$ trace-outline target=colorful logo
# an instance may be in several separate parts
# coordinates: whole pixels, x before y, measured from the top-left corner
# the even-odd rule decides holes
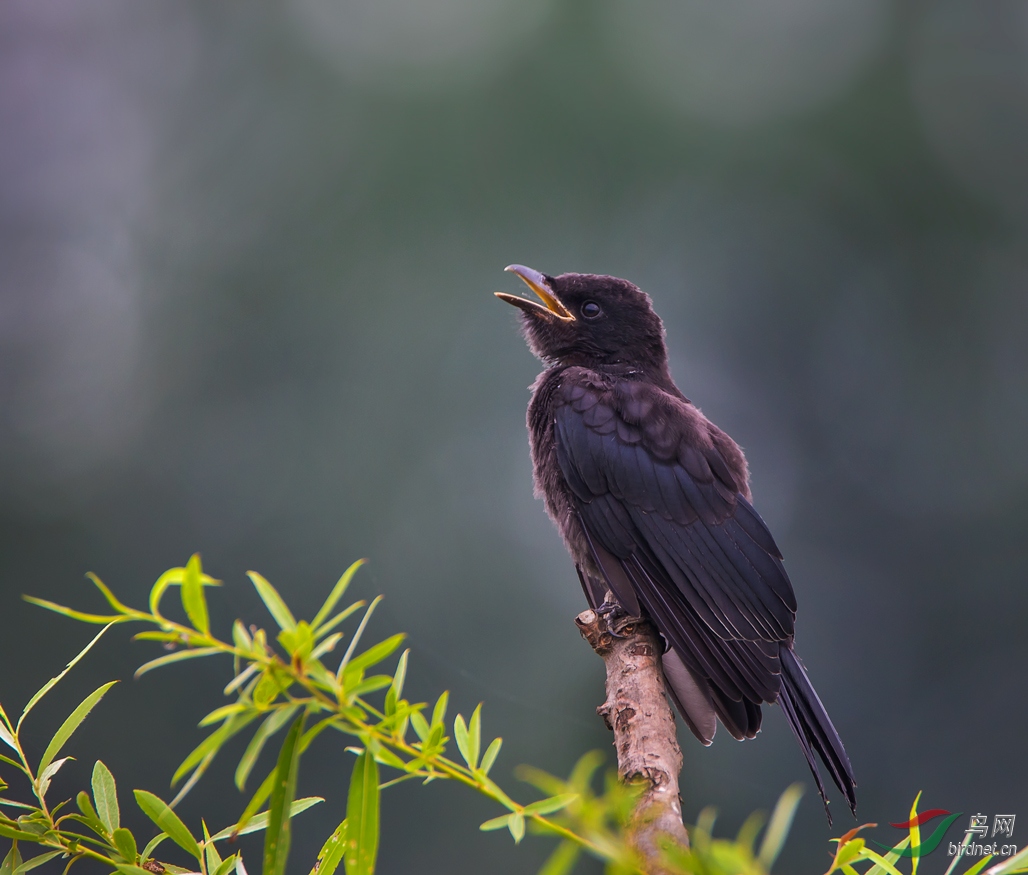
[[[909,831],[910,841],[907,847],[890,846],[874,841],[880,847],[903,857],[911,857],[915,858],[927,855],[935,850],[943,840],[946,832],[956,819],[960,818],[962,813],[952,813],[944,809],[931,809],[914,815],[907,821],[899,823],[890,823],[891,827]],[[939,817],[946,817],[924,842],[920,842],[920,827]]]

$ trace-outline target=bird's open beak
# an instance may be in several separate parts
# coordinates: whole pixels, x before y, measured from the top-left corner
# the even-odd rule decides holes
[[[545,276],[541,273],[525,266],[515,264],[506,267],[505,271],[514,273],[522,279],[543,303],[543,306],[529,299],[502,292],[493,293],[499,298],[527,312],[535,312],[567,322],[574,321],[575,317],[570,312],[553,292]]]

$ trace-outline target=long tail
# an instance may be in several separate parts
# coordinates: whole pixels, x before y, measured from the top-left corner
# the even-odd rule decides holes
[[[790,647],[782,647],[780,653],[782,669],[782,687],[778,700],[799,743],[814,777],[831,824],[832,820],[823,784],[813,755],[815,750],[829,771],[835,784],[845,796],[854,815],[856,807],[855,780],[852,767],[841,740],[799,660]]]

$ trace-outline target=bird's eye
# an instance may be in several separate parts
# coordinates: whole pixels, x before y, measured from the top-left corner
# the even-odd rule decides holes
[[[592,301],[587,301],[582,305],[581,310],[583,317],[590,319],[594,319],[602,314],[602,309],[598,304]]]

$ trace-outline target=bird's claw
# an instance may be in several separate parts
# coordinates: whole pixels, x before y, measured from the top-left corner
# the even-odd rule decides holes
[[[595,612],[602,622],[605,633],[616,639],[622,639],[629,637],[624,632],[637,618],[630,615],[619,603],[605,600],[602,604],[596,608]]]

